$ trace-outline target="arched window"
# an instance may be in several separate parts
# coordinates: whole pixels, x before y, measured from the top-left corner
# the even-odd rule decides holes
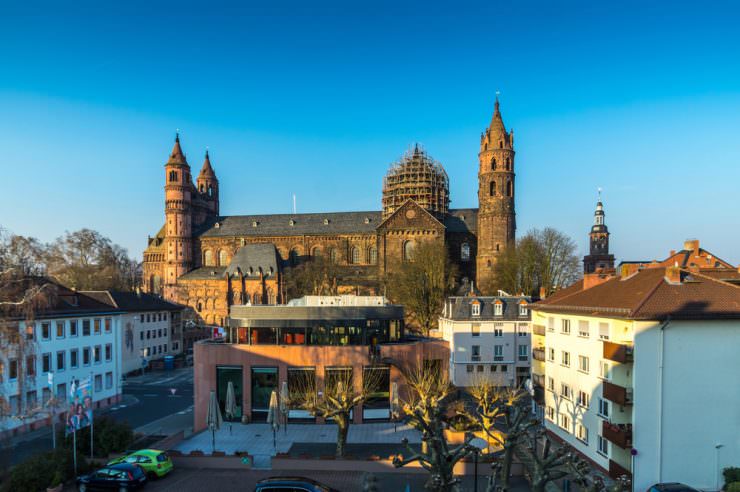
[[[491,162],[491,168],[492,170],[496,170],[497,165],[495,157],[492,157]]]
[[[470,245],[467,243],[463,243],[461,246],[460,254],[461,258],[461,261],[469,261],[470,259]]]
[[[499,144],[499,148],[503,148],[503,140],[500,140]]]
[[[208,196],[211,197],[213,196],[213,189],[212,185],[209,185],[208,188]]]
[[[360,251],[358,247],[352,247],[351,252],[351,263],[354,264],[359,264],[360,262]]]
[[[176,182],[178,178],[177,177],[177,172],[175,171],[170,171],[169,176],[169,181],[172,182]]]
[[[335,248],[330,248],[329,252],[330,262],[336,264],[338,260],[338,257],[337,252]]]
[[[495,181],[491,181],[489,185],[489,195],[491,196],[495,196],[496,194],[496,185]]]
[[[413,257],[413,253],[415,248],[415,244],[414,241],[408,240],[410,241],[406,241],[403,245],[403,257],[404,261],[412,261]]]
[[[227,266],[227,256],[226,251],[222,250],[220,250],[218,254],[219,262],[219,266]]]
[[[510,157],[507,157],[506,160],[506,170],[509,171],[511,170],[511,161]]]
[[[368,263],[372,265],[378,264],[377,263],[377,249],[374,247],[370,247],[368,250]]]
[[[198,300],[196,307],[197,311],[200,312],[201,312],[203,307],[201,302],[199,301]]]
[[[203,193],[204,192],[204,188],[203,184],[200,184],[199,189],[200,193]]]
[[[275,303],[276,305],[276,301],[274,292],[270,289],[267,290],[267,294],[268,304],[274,305]]]
[[[317,258],[323,257],[322,256],[322,251],[321,247],[317,246],[313,248],[312,253],[312,257]]]
[[[289,261],[291,266],[297,266],[299,262],[300,256],[299,252],[296,248],[292,248],[289,254]]]
[[[257,305],[261,304],[261,301],[260,296],[258,293],[254,293],[253,296],[253,305]]]
[[[512,183],[509,179],[509,181],[507,181],[506,189],[506,193],[509,198],[510,196],[511,198],[513,190]]]
[[[203,262],[205,266],[214,266],[214,263],[213,254],[211,250],[206,250],[204,253]]]

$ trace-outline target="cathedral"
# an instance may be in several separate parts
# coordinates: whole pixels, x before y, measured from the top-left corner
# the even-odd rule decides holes
[[[391,166],[383,180],[381,211],[222,216],[219,210],[219,183],[207,151],[201,169],[194,181],[178,135],[165,167],[165,225],[150,239],[144,253],[143,272],[145,290],[192,307],[204,323],[216,325],[225,323],[231,304],[272,304],[284,302],[284,273],[286,268],[321,256],[342,270],[340,290],[346,292],[377,292],[380,278],[395,259],[411,260],[414,245],[429,240],[443,242],[451,259],[458,267],[460,276],[483,286],[491,285],[496,257],[515,241],[515,212],[514,133],[506,130],[496,99],[493,117],[487,129],[481,134],[478,175],[478,209],[450,209],[448,176],[442,165],[416,144]]]

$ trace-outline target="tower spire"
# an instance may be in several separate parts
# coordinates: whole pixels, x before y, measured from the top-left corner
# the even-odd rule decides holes
[[[176,136],[174,146],[168,161],[168,164],[187,164],[186,158],[181,148],[180,143],[179,135],[179,131],[180,130],[176,131]]]

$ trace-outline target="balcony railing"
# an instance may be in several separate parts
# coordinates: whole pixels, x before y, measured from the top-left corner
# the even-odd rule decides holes
[[[602,420],[602,436],[616,445],[623,449],[630,449],[632,446],[632,424],[613,424],[605,420]]]
[[[545,336],[546,328],[542,325],[540,325],[534,324],[532,330],[533,334],[541,336]]]
[[[621,363],[633,363],[633,347],[604,340],[603,343],[603,358],[609,360]]]
[[[631,472],[614,461],[610,459],[609,464],[609,476],[614,479],[618,479],[623,476],[626,476],[631,479]]]
[[[538,374],[532,374],[532,381],[534,385],[544,388],[545,379],[544,375]]]
[[[624,406],[632,404],[632,390],[607,381],[602,381],[603,397],[619,405]]]
[[[536,360],[545,362],[545,349],[543,348],[536,348],[532,350],[532,357]]]

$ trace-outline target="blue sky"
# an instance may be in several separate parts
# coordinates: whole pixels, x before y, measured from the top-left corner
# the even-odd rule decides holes
[[[68,230],[91,226],[138,255],[163,222],[164,167],[177,127],[190,165],[198,171],[207,146],[221,184],[222,214],[289,213],[292,193],[296,193],[299,212],[379,209],[382,177],[391,163],[416,141],[444,165],[450,177],[452,207],[477,207],[477,156],[480,133],[490,120],[495,91],[499,90],[504,121],[516,132],[517,217],[520,234],[533,227],[552,226],[570,234],[584,251],[598,187],[603,187],[613,251],[619,259],[659,259],[692,236],[718,256],[740,264],[737,185],[740,178],[740,31],[736,26],[738,7],[729,2],[492,2],[449,4],[381,2],[239,4],[171,2],[89,3],[70,5],[0,6],[0,137],[1,161],[0,226],[48,241]]]

